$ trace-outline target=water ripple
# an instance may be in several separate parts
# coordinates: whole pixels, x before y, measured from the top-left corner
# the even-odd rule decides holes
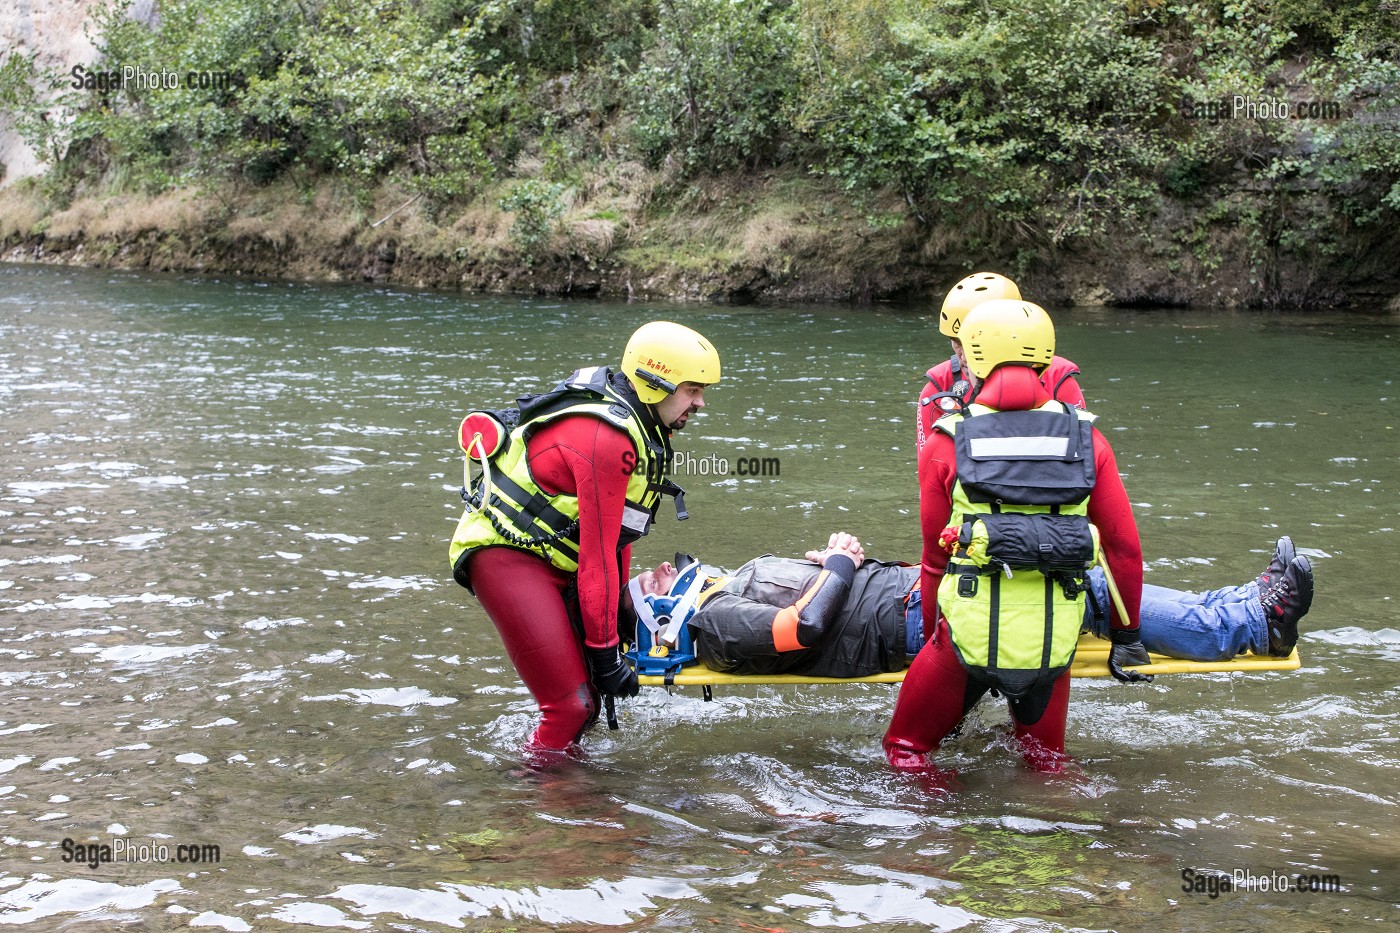
[[[84,879],[65,879],[57,881],[33,880],[0,893],[0,923],[25,924],[67,913],[82,913],[89,920],[116,920],[116,912],[136,910],[152,905],[161,895],[182,890],[179,883],[168,878],[134,886]],[[14,884],[18,879],[0,877],[0,886]]]

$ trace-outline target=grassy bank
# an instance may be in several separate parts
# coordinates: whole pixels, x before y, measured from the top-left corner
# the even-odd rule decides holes
[[[1152,224],[1150,234],[1136,228],[1079,248],[991,253],[953,229],[929,230],[913,220],[871,225],[868,204],[853,204],[834,183],[802,174],[776,172],[715,178],[659,199],[649,172],[636,164],[619,166],[570,198],[543,235],[522,240],[517,217],[489,197],[451,214],[430,218],[416,194],[386,183],[367,198],[326,180],[309,190],[285,184],[84,196],[58,206],[34,184],[0,190],[0,259],[160,271],[220,273],[319,281],[354,281],[476,291],[642,300],[757,302],[931,302],[974,266],[1013,271],[1029,293],[1056,305],[1237,307],[1304,304],[1400,310],[1400,284],[1392,244],[1383,233],[1356,239],[1355,253],[1340,258],[1283,249],[1262,258],[1233,213],[1216,210],[1211,225],[1179,206]],[[1249,209],[1243,196],[1235,210]]]
[[[126,62],[166,66],[185,84],[157,91],[94,78],[76,89],[12,52],[0,65],[0,97],[51,169],[39,182],[5,191],[0,207],[0,248],[7,257],[558,294],[684,299],[865,301],[933,296],[970,268],[995,267],[1017,275],[1048,301],[1107,304],[1384,305],[1400,292],[1389,232],[1400,222],[1400,14],[1371,3],[1241,0],[1202,4],[1153,0],[1025,0],[1011,5],[958,0],[642,0],[482,3],[469,0],[165,0],[148,23],[134,21],[119,7],[97,16],[100,58],[86,74],[115,76]]]

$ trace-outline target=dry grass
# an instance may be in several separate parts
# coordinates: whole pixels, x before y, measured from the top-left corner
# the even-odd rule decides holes
[[[37,194],[30,191],[23,191],[13,186],[0,191],[0,240],[29,236],[45,215],[45,208],[42,200]]]
[[[511,217],[496,206],[500,196],[499,191],[489,191],[471,202],[465,208],[441,211],[435,217],[428,214],[423,201],[397,184],[387,183],[376,192],[368,215],[353,227],[347,237],[361,250],[375,250],[392,243],[400,252],[424,258],[458,260],[465,256],[499,256],[508,245]]]
[[[745,255],[755,260],[762,260],[779,254],[790,253],[804,245],[804,241],[812,227],[806,210],[793,203],[781,203],[766,205],[743,226],[742,248]]]
[[[612,219],[590,218],[572,222],[568,224],[569,237],[577,252],[594,260],[605,258],[611,253],[617,240],[618,223]]]
[[[74,202],[67,209],[51,215],[46,231],[48,235],[58,238],[78,237],[119,239],[133,237],[147,232],[182,233],[196,229],[205,222],[207,207],[196,192],[179,189],[153,196],[137,194],[130,194],[107,198],[83,198]]]
[[[510,174],[516,178],[522,179],[539,177],[545,169],[544,161],[536,154],[526,152],[519,155],[510,170]]]
[[[509,232],[512,221],[511,216],[497,206],[498,196],[492,195],[474,201],[463,210],[451,224],[451,229],[456,233],[473,241],[496,248],[505,248],[509,242]]]
[[[225,224],[226,235],[233,239],[252,239],[283,249],[299,246],[336,245],[351,241],[360,225],[357,212],[352,201],[339,192],[327,187],[320,188],[309,198],[301,190],[289,185],[276,185],[240,199],[233,209],[234,216]]]
[[[910,263],[927,234],[912,223],[879,223],[892,215],[877,198],[856,203],[831,180],[774,171],[760,177],[733,177],[697,182],[684,189],[670,189],[670,196],[640,219],[617,254],[620,261],[643,274],[649,287],[659,292],[699,298],[732,290],[735,295],[749,295],[754,282],[764,295],[783,295],[792,300],[866,300],[922,288]]]
[[[581,187],[581,201],[595,213],[612,212],[625,216],[635,215],[644,211],[651,202],[657,183],[657,176],[640,163],[626,161],[604,165],[602,171],[587,178]]]
[[[93,232],[100,236],[122,236],[153,231],[183,233],[193,230],[203,224],[207,210],[198,192],[187,190],[173,190],[153,197],[135,196],[128,199],[119,199],[113,206],[114,210],[104,213]]]
[[[47,236],[61,239],[85,235],[88,229],[100,215],[103,209],[102,205],[96,200],[85,198],[74,202],[68,209],[50,215],[46,229]]]
[[[960,226],[943,225],[930,228],[920,247],[920,258],[933,264],[948,259],[950,255],[965,246],[966,240],[965,230]]]

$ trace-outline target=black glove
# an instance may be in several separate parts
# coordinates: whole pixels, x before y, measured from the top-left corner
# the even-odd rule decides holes
[[[639,693],[639,684],[637,674],[621,655],[620,646],[615,645],[607,648],[584,647],[585,654],[591,674],[592,683],[601,694],[612,696],[633,697]]]
[[[1132,670],[1130,666],[1151,664],[1150,656],[1142,644],[1138,629],[1130,630],[1111,630],[1110,635],[1112,643],[1108,661],[1109,671],[1115,679],[1126,683],[1149,682],[1153,681],[1153,675],[1145,674]]]

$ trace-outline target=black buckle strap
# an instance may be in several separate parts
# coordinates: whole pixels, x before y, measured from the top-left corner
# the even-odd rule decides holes
[[[689,514],[685,504],[685,490],[677,484],[669,479],[664,479],[658,483],[649,483],[648,489],[659,494],[673,497],[677,514],[677,520],[682,521],[689,519]]]
[[[1044,635],[1042,657],[1040,665],[1042,670],[1050,670],[1050,664],[1054,630],[1054,614],[1053,593],[1054,581],[1046,575],[1044,590]]]
[[[516,504],[517,514],[538,520],[552,531],[558,531],[576,521],[553,507],[548,498],[538,492],[529,494],[509,477],[502,474],[493,478],[494,485]],[[502,511],[512,511],[503,507]]]

